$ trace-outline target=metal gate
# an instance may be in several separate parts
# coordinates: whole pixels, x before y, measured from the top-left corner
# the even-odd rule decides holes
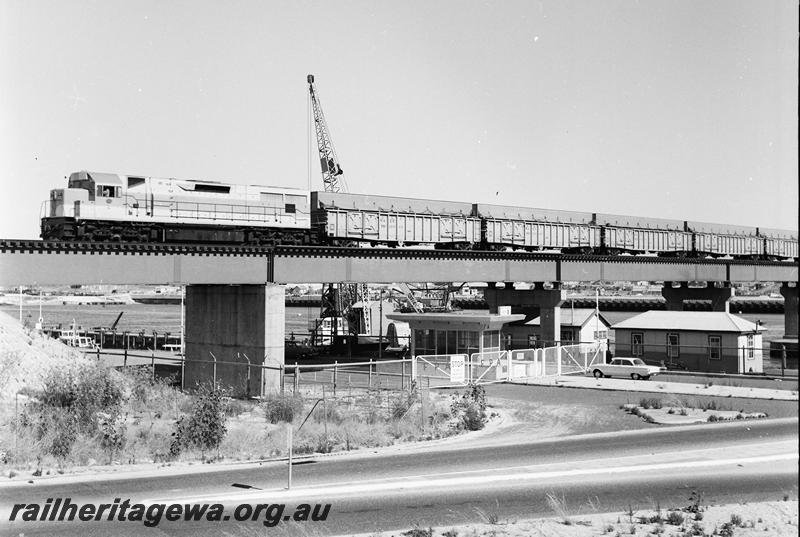
[[[418,383],[423,382],[432,387],[456,387],[471,384],[486,384],[509,381],[577,374],[584,374],[592,369],[594,365],[604,362],[606,347],[604,343],[585,343],[581,344],[517,350],[452,355],[422,355],[412,358],[412,379]]]

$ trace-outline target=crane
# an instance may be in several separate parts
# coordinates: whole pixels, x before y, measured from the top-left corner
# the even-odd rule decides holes
[[[315,129],[322,173],[323,184],[325,192],[338,192],[347,190],[343,172],[336,154],[314,82],[314,74],[308,74],[307,78],[311,103],[313,110]]]
[[[348,317],[350,330],[357,330],[360,325],[365,334],[371,334],[372,329],[368,288],[366,284],[328,284],[323,290],[322,297],[321,318],[330,317],[336,318],[340,315]],[[321,167],[324,191],[333,192],[347,191],[347,186],[342,169],[334,148],[332,140],[315,85],[315,79],[313,74],[308,74],[307,78],[311,106],[313,110],[314,124]],[[358,302],[362,303],[362,313],[360,323],[354,322],[355,313],[352,306]],[[333,321],[332,326],[333,330],[332,335],[336,335],[338,323]]]

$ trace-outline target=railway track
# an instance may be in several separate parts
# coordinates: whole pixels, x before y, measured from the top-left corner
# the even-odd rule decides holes
[[[587,262],[659,264],[793,266],[798,266],[798,261],[782,261],[680,257],[661,257],[645,255],[615,255],[565,254],[550,252],[447,250],[411,248],[309,246],[274,246],[217,245],[136,243],[114,242],[92,243],[57,241],[0,239],[0,253],[36,253],[120,255],[179,255],[202,256],[279,257],[361,258],[382,259],[469,260],[557,261],[566,262]]]

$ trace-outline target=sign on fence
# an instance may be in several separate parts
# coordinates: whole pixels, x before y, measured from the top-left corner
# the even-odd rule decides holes
[[[465,383],[465,355],[450,355],[450,381],[453,383]]]

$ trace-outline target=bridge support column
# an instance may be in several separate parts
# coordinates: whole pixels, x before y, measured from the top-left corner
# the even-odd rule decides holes
[[[546,346],[551,346],[560,340],[561,327],[560,322],[560,311],[566,297],[566,291],[560,289],[560,282],[554,282],[552,289],[545,289],[543,282],[534,282],[534,289],[518,290],[513,288],[513,282],[506,282],[504,288],[500,289],[490,284],[484,292],[484,298],[489,306],[491,313],[498,313],[498,306],[510,306],[512,314],[521,313],[532,318],[538,314],[541,322],[541,339]]]
[[[785,333],[784,338],[798,338],[798,289],[797,284],[791,288],[787,281],[780,287],[780,292],[784,299]]]
[[[724,286],[719,288],[715,287],[713,282],[707,282],[706,288],[692,288],[688,287],[688,282],[681,282],[679,287],[672,287],[672,282],[665,281],[662,290],[662,295],[666,301],[666,309],[670,311],[683,311],[684,307],[683,302],[686,300],[710,300],[712,312],[729,312],[729,301],[734,295],[734,290],[731,286],[730,282],[725,282]]]
[[[186,336],[185,347],[186,357],[184,386],[191,390],[198,384],[211,385],[215,379],[217,387],[228,389],[233,396],[262,395],[280,390],[281,369],[261,369],[261,364],[278,368],[284,364],[285,320],[285,286],[272,284],[260,285],[187,285],[185,302],[186,314]]]

